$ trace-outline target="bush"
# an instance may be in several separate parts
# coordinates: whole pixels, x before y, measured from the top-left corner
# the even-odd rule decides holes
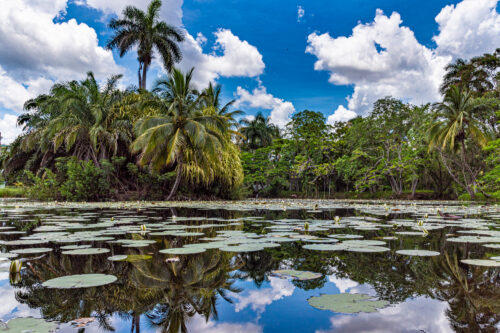
[[[23,197],[25,194],[25,190],[21,187],[6,187],[4,188],[0,188],[0,197],[5,198],[14,198]]]
[[[45,200],[55,200],[60,199],[59,185],[55,174],[49,169],[45,169],[41,177],[35,175],[30,171],[25,171],[25,173],[28,178],[33,184],[26,189],[26,196],[32,199]]]

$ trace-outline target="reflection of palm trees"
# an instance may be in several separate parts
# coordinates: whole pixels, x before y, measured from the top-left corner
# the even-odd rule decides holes
[[[238,268],[231,260],[231,254],[214,250],[206,253],[183,256],[179,262],[165,263],[163,255],[154,256],[152,260],[137,261],[132,263],[124,262],[111,262],[106,259],[107,255],[64,257],[55,252],[40,260],[33,261],[23,272],[23,280],[14,287],[22,288],[16,292],[16,300],[33,308],[38,308],[45,318],[65,322],[82,317],[95,316],[102,329],[113,330],[107,319],[114,313],[131,320],[131,332],[140,333],[140,318],[144,313],[153,326],[159,326],[165,332],[186,332],[186,321],[195,314],[203,315],[206,319],[217,316],[216,302],[219,297],[231,302],[226,292],[238,292],[230,278],[230,272]],[[39,282],[59,276],[88,273],[114,274],[119,280],[114,284],[96,288],[76,289],[52,289],[42,288]],[[140,252],[137,248],[131,251]]]
[[[496,332],[496,326],[500,320],[500,285],[499,270],[485,267],[465,265],[459,262],[459,256],[455,250],[452,254],[445,252],[435,269],[436,275],[441,277],[441,282],[439,287],[432,291],[433,296],[439,299],[447,301],[450,307],[446,312],[455,331],[460,332],[470,332],[474,331],[489,332]]]

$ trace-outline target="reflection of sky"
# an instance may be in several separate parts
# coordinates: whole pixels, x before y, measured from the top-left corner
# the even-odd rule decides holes
[[[414,299],[382,309],[374,313],[363,313],[355,315],[334,315],[330,317],[331,328],[324,330],[316,330],[316,333],[343,332],[369,332],[373,333],[406,332],[438,332],[440,333],[453,332],[448,322],[445,312],[448,306],[444,303],[424,297],[419,297]]]
[[[364,313],[353,315],[341,314],[315,309],[306,302],[308,298],[322,294],[333,294],[342,292],[375,294],[371,285],[361,284],[347,278],[340,278],[335,275],[326,276],[324,287],[318,289],[304,290],[296,286],[292,280],[271,277],[258,288],[251,280],[237,280],[235,286],[243,290],[241,293],[231,294],[233,305],[221,299],[217,301],[218,320],[211,318],[207,321],[201,315],[196,315],[187,321],[188,332],[227,333],[258,333],[271,332],[275,333],[312,332],[320,333],[341,332],[414,332],[421,330],[428,332],[451,332],[445,312],[447,304],[424,297],[420,297],[382,309],[374,313]],[[0,319],[7,320],[14,317],[39,316],[39,311],[17,303],[14,292],[9,283],[9,277],[4,264],[0,264]],[[132,319],[113,315],[109,321],[116,332],[130,332]],[[160,330],[151,326],[146,316],[141,316],[141,333],[153,333]],[[105,332],[94,322],[86,328],[85,333],[100,333]],[[68,324],[60,326],[60,333],[76,332],[75,328]]]
[[[28,306],[18,303],[15,298],[15,290],[10,286],[8,268],[9,270],[9,262],[2,262],[0,265],[0,318],[2,321],[6,321],[12,318],[19,317],[26,317],[31,316],[36,317],[40,317],[40,312],[35,309],[30,309]]]

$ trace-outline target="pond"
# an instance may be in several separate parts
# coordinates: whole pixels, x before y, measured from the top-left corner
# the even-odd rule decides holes
[[[152,202],[76,204],[72,203],[44,203],[5,200],[0,202],[0,332],[112,332],[327,332],[497,332],[500,328],[500,208],[496,206],[463,205],[451,202],[387,202],[280,200],[233,202]],[[12,262],[22,265],[19,273],[8,273]]]

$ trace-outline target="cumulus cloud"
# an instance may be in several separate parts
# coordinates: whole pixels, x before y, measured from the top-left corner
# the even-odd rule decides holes
[[[305,14],[305,11],[303,7],[299,5],[297,8],[297,22],[301,22],[301,21]]]
[[[387,17],[381,10],[377,10],[374,21],[366,24],[359,24],[353,28],[352,35],[348,37],[342,36],[335,38],[328,33],[321,34],[313,33],[308,36],[308,45],[305,52],[315,55],[318,59],[314,66],[315,70],[327,70],[330,74],[329,82],[338,85],[354,85],[354,92],[348,99],[348,109],[359,114],[366,114],[376,99],[389,95],[398,98],[407,98],[415,102],[431,101],[436,100],[439,96],[438,90],[444,67],[452,58],[440,56],[417,41],[413,32],[407,27],[402,26],[401,16],[395,12]],[[345,110],[339,108],[340,113],[346,115]]]
[[[354,27],[350,36],[333,37],[328,33],[313,33],[309,35],[306,52],[316,56],[314,70],[330,72],[329,82],[335,85],[353,85],[354,92],[347,98],[348,104],[347,108],[339,107],[329,119],[336,122],[348,113],[363,115],[370,111],[373,104],[377,99],[387,96],[404,99],[415,104],[438,101],[440,97],[439,89],[444,73],[444,67],[451,61],[459,57],[469,57],[492,51],[500,45],[500,17],[496,10],[498,0],[464,0],[458,4],[444,7],[435,19],[439,26],[439,34],[434,37],[437,47],[429,48],[419,43],[411,29],[402,25],[403,21],[398,13],[394,12],[389,16],[377,9],[374,21],[364,24],[359,24]]]
[[[437,45],[437,52],[440,54],[447,54],[451,55],[455,58],[468,58],[482,54],[487,52],[491,52],[500,46],[500,16],[496,9],[498,0],[465,0],[455,5],[446,5],[440,12],[435,19],[439,26],[439,34],[433,38]]]
[[[195,315],[187,324],[188,331],[191,332],[219,333],[259,333],[263,332],[263,328],[255,323],[230,323],[218,322],[211,320],[206,321],[205,318],[199,315]]]
[[[328,116],[327,121],[328,125],[333,125],[337,122],[345,122],[354,118],[358,115],[353,111],[346,109],[344,106],[340,105],[334,112],[332,115]]]
[[[66,22],[55,23],[54,19],[63,14],[66,8],[66,0],[48,1],[30,1],[26,0],[12,1],[0,0],[1,8],[0,15],[0,63],[5,71],[18,80],[26,80],[34,76],[44,75],[49,78],[58,79],[73,79],[77,76],[85,75],[88,70],[92,70],[99,77],[115,73],[121,70],[115,63],[111,52],[104,49],[98,45],[98,39],[95,30],[83,23],[78,23],[74,18]]]
[[[267,92],[266,88],[260,85],[251,92],[239,86],[237,88],[236,95],[237,97],[235,107],[245,106],[251,108],[271,110],[270,117],[270,121],[274,124],[282,128],[291,120],[290,117],[295,111],[295,107],[291,102],[278,98]]]
[[[10,143],[21,130],[15,126],[15,115],[22,111],[22,106],[26,100],[39,94],[47,92],[56,80],[78,79],[84,76],[87,71],[92,70],[99,79],[114,73],[118,73],[123,70],[116,65],[111,52],[104,49],[98,45],[98,39],[95,30],[83,23],[79,23],[74,19],[64,22],[54,22],[65,14],[67,4],[67,0],[44,1],[40,0],[22,0],[16,1],[0,0],[1,9],[0,14],[0,61],[0,108],[7,111],[2,112],[0,123],[0,131],[3,137],[2,143]]]
[[[221,77],[255,77],[263,73],[265,66],[261,55],[256,47],[242,40],[228,29],[220,29],[214,32],[215,39],[215,43],[210,54],[204,53],[202,47],[203,43],[206,43],[206,38],[202,35],[198,35],[196,39],[188,33],[185,33],[186,40],[181,45],[181,49],[183,53],[183,59],[180,64],[180,69],[187,70],[195,66],[194,79],[195,85],[200,88],[205,86]],[[217,50],[221,55],[216,54]]]
[[[347,278],[339,278],[335,275],[331,275],[327,277],[329,281],[330,282],[334,283],[341,293],[344,293],[352,288],[353,288],[359,285],[357,282]]]

